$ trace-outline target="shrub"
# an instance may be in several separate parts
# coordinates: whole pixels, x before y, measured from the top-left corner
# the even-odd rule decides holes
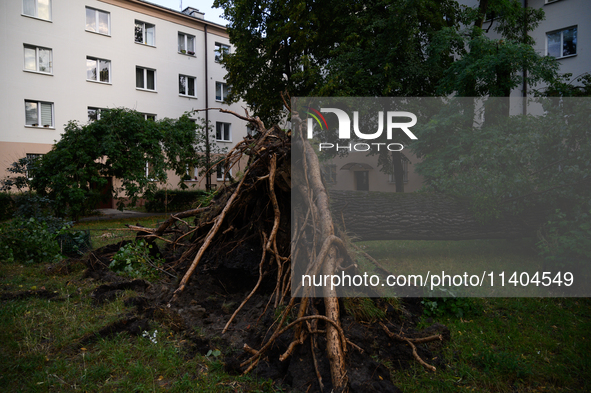
[[[145,206],[147,211],[152,212],[175,211],[182,211],[197,207],[208,195],[207,191],[201,190],[158,190],[150,197]]]
[[[9,193],[4,193],[0,193],[0,221],[4,221],[10,219],[16,211],[16,205],[14,199],[14,195]]]
[[[558,208],[554,215],[543,227],[539,233],[539,241],[537,245],[540,252],[546,261],[552,263],[562,266],[591,261],[591,211],[580,214],[573,214],[569,217]]]
[[[16,218],[0,227],[0,253],[6,261],[11,262],[37,263],[44,262],[51,262],[61,258],[59,245],[56,239],[56,234],[50,231],[47,223],[32,217],[28,219]]]
[[[144,278],[149,280],[158,278],[158,273],[164,261],[159,254],[152,256],[150,252],[154,245],[149,244],[143,240],[138,241],[131,242],[121,247],[113,257],[112,261],[109,266],[110,269],[123,275],[134,278]]]

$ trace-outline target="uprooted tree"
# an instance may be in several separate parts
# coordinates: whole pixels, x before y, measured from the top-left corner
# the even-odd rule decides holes
[[[361,391],[357,377],[352,382],[349,377],[361,362],[351,362],[351,351],[359,354],[365,351],[348,338],[347,328],[342,325],[343,307],[335,291],[325,288],[324,292],[314,294],[292,283],[291,244],[297,244],[297,258],[307,261],[305,266],[298,267],[311,274],[332,274],[343,269],[356,269],[356,265],[332,220],[328,195],[323,183],[319,161],[310,144],[301,137],[303,126],[296,112],[292,115],[293,135],[275,126],[266,128],[259,118],[237,115],[257,129],[256,137],[248,136],[227,155],[224,164],[227,170],[240,162],[243,156],[248,156],[248,164],[243,176],[234,183],[221,189],[212,204],[173,215],[155,229],[132,226],[144,238],[151,240],[160,239],[166,242],[168,255],[174,255],[173,266],[184,274],[168,301],[168,307],[174,309],[177,302],[186,302],[187,291],[199,270],[201,264],[225,258],[241,247],[249,250],[255,245],[259,246],[258,279],[225,323],[222,334],[232,331],[232,324],[236,324],[249,301],[262,292],[268,300],[263,313],[274,310],[275,319],[271,326],[266,326],[260,347],[254,348],[245,343],[243,348],[248,357],[241,359],[238,369],[245,374],[256,368],[263,359],[268,359],[271,350],[277,347],[277,341],[287,333],[292,332],[289,344],[283,346],[279,358],[282,363],[301,347],[311,346],[311,355],[318,386],[336,391]],[[442,340],[441,332],[420,338],[392,333],[386,325],[376,325],[383,339],[399,341],[412,348],[412,355],[428,369],[435,370],[421,359],[414,344]],[[304,157],[301,165],[291,166],[291,152],[297,150]],[[321,363],[325,364],[329,363],[330,381],[322,378]],[[296,203],[290,199],[293,186],[300,197]],[[324,350],[317,350],[320,343],[325,345]],[[195,216],[195,224],[188,222]]]
[[[173,215],[156,229],[134,227],[144,238],[165,240],[170,255],[174,256],[173,266],[185,273],[167,303],[172,308],[186,292],[204,260],[215,263],[241,248],[259,247],[258,278],[225,323],[222,334],[227,333],[259,291],[268,300],[263,314],[269,309],[275,310],[276,317],[257,348],[244,344],[245,356],[237,366],[241,372],[248,373],[269,357],[273,348],[280,347],[279,361],[285,361],[307,343],[312,347],[311,354],[319,385],[342,391],[360,389],[351,376],[355,374],[353,354],[363,351],[349,336],[349,326],[343,326],[343,310],[336,292],[328,286],[324,286],[321,293],[312,293],[297,281],[301,272],[311,275],[333,275],[345,270],[351,275],[358,268],[336,224],[344,226],[346,231],[372,238],[443,239],[495,238],[530,234],[537,222],[527,226],[520,215],[515,222],[509,218],[483,225],[470,216],[469,204],[427,195],[406,195],[378,196],[374,200],[376,215],[393,214],[393,220],[397,222],[396,212],[378,206],[391,198],[396,198],[396,203],[405,205],[406,229],[419,228],[413,232],[393,225],[391,233],[371,231],[371,221],[350,215],[354,208],[345,214],[346,204],[365,203],[363,199],[346,201],[352,194],[342,193],[329,193],[324,186],[318,157],[305,137],[305,126],[297,112],[292,111],[292,132],[287,132],[276,126],[267,129],[259,118],[237,115],[258,130],[256,137],[248,136],[225,157],[226,170],[239,163],[243,156],[248,156],[248,165],[242,177],[220,191],[211,205]],[[587,169],[578,167],[556,175],[559,186],[539,187],[542,183],[533,180],[523,188],[514,188],[520,198],[504,201],[516,209],[515,202],[541,195],[564,199],[566,190],[575,191],[576,198],[583,198],[587,191],[579,188],[588,182]],[[526,156],[515,144],[519,157],[533,158],[523,169],[535,180],[538,174],[560,163],[562,168],[572,160],[578,163],[587,130],[574,126],[587,112],[584,106],[569,114],[568,123],[562,128],[565,132],[572,126],[572,140],[578,142],[564,147],[565,158],[537,167],[534,152]],[[415,338],[393,333],[384,325],[382,334],[411,346],[415,358],[428,369],[435,369],[421,358],[414,344],[443,338],[439,333],[425,338]],[[477,181],[482,162],[473,165],[468,161],[469,166],[455,176],[464,186]],[[325,347],[323,353],[330,365],[330,382],[322,379],[318,359],[314,350],[320,341]],[[288,332],[292,332],[289,344],[282,346],[275,345]],[[293,154],[302,159],[296,165],[290,165]],[[504,164],[499,162],[498,176],[503,177]],[[549,117],[532,120],[548,125]],[[565,122],[564,112],[555,119],[560,124]],[[484,190],[475,196],[474,202],[485,197]],[[296,259],[306,263],[293,267],[291,263]],[[498,210],[491,208],[486,215],[495,216]],[[560,184],[560,177],[569,179],[570,183]],[[189,217],[196,217],[194,224],[186,222]],[[357,227],[346,226],[357,221]],[[487,136],[484,128],[480,136]]]

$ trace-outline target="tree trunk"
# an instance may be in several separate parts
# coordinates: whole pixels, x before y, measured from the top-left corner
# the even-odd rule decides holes
[[[438,195],[432,194],[410,193],[403,194],[393,193],[346,191],[330,190],[329,194],[331,199],[331,211],[336,223],[342,227],[355,240],[365,241],[370,240],[460,240],[510,238],[531,236],[539,223],[534,215],[518,218],[503,218],[484,224],[479,223],[474,217],[465,203]]]

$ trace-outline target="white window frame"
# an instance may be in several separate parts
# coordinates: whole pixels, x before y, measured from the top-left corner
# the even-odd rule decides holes
[[[22,15],[42,20],[48,21],[52,22],[52,0],[47,0],[48,6],[48,18],[40,17],[39,14],[39,0],[22,0]],[[34,10],[33,14],[29,14],[25,13],[25,2],[30,2],[34,4]]]
[[[232,124],[227,122],[216,122],[216,141],[219,142],[232,142],[232,137],[231,128]],[[221,131],[220,127],[222,127]],[[219,137],[217,136],[221,136],[221,138]]]
[[[151,120],[156,121],[157,115],[155,114],[146,113],[142,113],[142,117],[143,116],[145,120]]]
[[[25,127],[46,128],[54,128],[55,121],[54,110],[54,103],[52,102],[41,101],[29,100],[25,100]],[[26,111],[27,103],[33,103],[37,105],[36,114],[38,123],[27,124],[27,120]],[[51,105],[51,120],[50,124],[44,125],[39,123],[43,120],[42,107],[44,105]]]
[[[145,176],[148,181],[155,181],[155,179],[151,177],[150,176],[150,162],[148,161],[146,161],[145,168]]]
[[[144,22],[139,20],[135,20],[134,27],[134,43],[150,46],[155,47],[156,45],[155,40],[156,42],[155,24]],[[142,37],[142,42],[137,41],[137,33],[135,30],[138,25],[141,25]],[[150,27],[153,29],[152,34],[152,43],[148,43],[148,27]]]
[[[196,89],[197,85],[196,81],[196,77],[191,76],[182,74],[179,74],[179,95],[185,97],[195,98],[196,96]],[[186,92],[184,93],[183,94],[180,90],[181,86],[181,78],[185,78],[186,82]],[[193,80],[193,95],[189,94],[189,80]]]
[[[219,181],[224,181],[229,180],[232,175],[232,169],[230,168],[227,174],[225,173],[223,164],[219,164],[216,169],[216,180]]]
[[[178,52],[179,54],[183,54],[190,56],[195,56],[195,48],[196,40],[194,35],[186,34],[187,33],[178,32]],[[189,50],[188,46],[189,42],[189,38],[192,39],[192,50]],[[186,49],[182,49],[181,44],[181,39],[183,43],[183,46]],[[185,50],[184,54],[183,51],[183,50]]]
[[[23,55],[24,55],[23,59],[24,63],[23,66],[23,70],[27,72],[32,72],[50,75],[54,74],[53,73],[53,52],[51,48],[41,47],[35,45],[23,44]],[[39,53],[40,50],[49,50],[49,71],[40,70]],[[26,68],[26,51],[35,49],[35,70]]]
[[[95,107],[87,107],[87,111],[88,121],[90,123],[94,121],[99,120],[101,119],[101,115],[102,111],[106,110],[105,108]],[[89,112],[91,111],[95,111],[96,115],[96,119],[92,119]]]
[[[549,36],[560,32],[560,49],[561,55],[554,58],[561,59],[570,57],[577,56],[578,52],[578,42],[576,42],[575,47],[575,53],[566,55],[563,55],[564,47],[564,32],[573,28],[575,32],[575,40],[578,41],[578,29],[578,25],[572,25],[574,26],[567,27],[560,29],[552,31],[546,33],[546,54],[549,56],[553,56],[549,52]]]
[[[107,36],[111,36],[111,17],[109,12],[91,7],[85,7],[86,11],[85,16],[85,30],[88,32],[94,33]],[[99,27],[100,23],[100,13],[107,15],[107,32],[105,33],[100,31]],[[91,30],[88,25],[88,11],[93,11],[94,15],[96,30]]]
[[[230,91],[230,89],[226,83],[216,81],[216,88],[215,92],[216,96],[215,100],[218,102],[224,102],[226,99]],[[218,88],[218,86],[220,86],[221,94],[221,99],[219,99],[217,94]]]
[[[186,174],[186,175],[190,177],[190,179],[184,181],[196,182],[194,181],[199,181],[199,167],[195,166],[191,166],[187,165]]]
[[[31,162],[34,160],[37,160],[41,158],[44,154],[32,153],[26,153],[26,157],[28,162],[27,164]],[[28,165],[27,165],[26,172],[26,176],[29,180],[33,180],[33,177],[30,175]]]
[[[94,82],[106,84],[111,84],[111,78],[112,72],[111,61],[107,59],[103,59],[90,56],[87,56],[86,61],[87,59],[87,76],[86,80],[90,82]],[[91,61],[95,61],[96,63],[96,80],[94,79],[89,79],[88,76],[88,63],[89,59]],[[108,80],[106,81],[102,81],[100,77],[100,71],[99,69],[102,61],[108,64]]]
[[[230,53],[230,46],[222,43],[217,42],[215,43],[214,52],[214,59],[216,63],[220,63],[222,60],[224,55]]]
[[[157,71],[154,69],[149,68],[140,66],[136,66],[136,89],[139,90],[153,92],[157,92]],[[154,88],[152,89],[147,88],[148,83],[148,71],[152,71],[154,75]],[[137,84],[137,71],[142,69],[143,73],[143,86],[145,87],[138,87]]]

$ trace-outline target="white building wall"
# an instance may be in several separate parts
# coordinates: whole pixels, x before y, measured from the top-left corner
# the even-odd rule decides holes
[[[126,107],[145,113],[154,114],[158,120],[166,117],[177,118],[185,112],[206,107],[221,107],[242,113],[242,104],[226,105],[215,101],[215,81],[222,81],[226,71],[214,60],[214,44],[219,42],[229,45],[229,39],[224,27],[174,11],[136,0],[53,0],[51,22],[23,15],[22,0],[0,1],[0,90],[0,115],[3,120],[0,124],[0,177],[10,164],[27,153],[47,153],[54,141],[59,139],[67,122],[74,119],[85,124],[88,120],[87,107],[105,108]],[[52,49],[53,70],[51,75],[24,71],[24,43]],[[25,100],[54,102],[54,128],[34,127],[25,125]],[[87,82],[86,73],[86,56],[111,60],[111,83]],[[110,13],[111,28],[110,36],[86,31],[86,6]],[[215,120],[231,123],[232,141],[219,144],[231,147],[246,135],[246,123],[233,116],[210,111],[209,118],[215,128]],[[134,43],[135,19],[155,25],[155,46]],[[156,88],[154,92],[136,89],[136,65],[156,70]],[[192,98],[179,95],[179,74],[196,77],[196,97]],[[195,56],[178,53],[178,32],[195,36]],[[208,101],[206,99],[205,24],[207,28]],[[201,113],[192,117],[206,117]]]

